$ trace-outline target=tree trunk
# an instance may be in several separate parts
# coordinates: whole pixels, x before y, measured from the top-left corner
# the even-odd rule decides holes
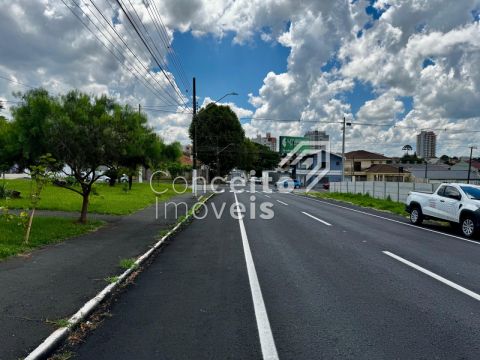
[[[24,242],[26,244],[30,243],[29,242],[29,239],[31,231],[32,224],[35,212],[35,208],[33,208],[30,214],[28,223],[25,235]]]
[[[89,200],[89,196],[91,189],[91,187],[85,187],[83,190],[83,195],[82,208],[80,217],[79,222],[83,224],[86,224],[87,220],[87,216]]]
[[[131,175],[128,176],[129,190],[133,189],[132,188],[133,180],[133,176]]]

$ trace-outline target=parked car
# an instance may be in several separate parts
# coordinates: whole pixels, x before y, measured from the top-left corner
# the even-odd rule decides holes
[[[473,237],[479,233],[480,225],[480,186],[476,186],[468,184],[442,183],[433,194],[413,191],[409,193],[406,202],[406,210],[410,215],[410,221],[416,225],[420,225],[424,220],[433,219],[447,221],[456,226],[459,225],[461,231],[464,236],[469,238]]]
[[[105,175],[101,175],[97,180],[99,182],[109,183],[110,181],[110,177],[109,177]]]
[[[291,188],[292,189],[297,189],[301,187],[301,183],[299,180],[295,179],[295,180],[288,178],[281,178],[275,185],[278,190],[283,189]]]
[[[120,177],[119,181],[122,183],[128,182],[129,179],[127,175],[125,174],[124,174]]]

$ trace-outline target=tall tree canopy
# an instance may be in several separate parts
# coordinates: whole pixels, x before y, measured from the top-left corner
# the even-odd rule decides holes
[[[198,159],[212,168],[215,169],[216,175],[223,175],[239,164],[239,157],[245,137],[244,131],[236,114],[227,106],[221,106],[211,103],[201,109],[197,115],[193,119],[189,129],[189,134],[192,141],[196,141]]]

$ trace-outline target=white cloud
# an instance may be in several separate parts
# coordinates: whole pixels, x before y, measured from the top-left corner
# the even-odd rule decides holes
[[[249,96],[254,111],[237,107],[233,98],[228,103],[240,117],[287,119],[301,119],[306,122],[274,122],[266,120],[256,120],[244,125],[247,135],[255,136],[257,132],[298,135],[311,128],[321,128],[331,133],[333,140],[338,142],[341,131],[337,123],[344,116],[366,122],[383,122],[396,119],[397,127],[354,127],[348,130],[348,146],[362,147],[381,152],[400,153],[401,144],[414,142],[415,128],[440,128],[470,129],[479,127],[480,79],[480,27],[473,14],[480,9],[480,0],[379,0],[373,5],[384,13],[376,21],[364,11],[371,1],[265,0],[154,0],[168,28],[167,41],[171,43],[175,31],[190,31],[196,36],[212,34],[219,39],[232,32],[236,44],[250,43],[257,33],[263,41],[280,44],[290,49],[285,73],[265,73],[262,86]],[[58,93],[74,87],[93,93],[107,92],[118,99],[133,104],[161,104],[158,98],[144,87],[109,54],[60,2],[48,0],[0,0],[0,31],[6,40],[0,46],[0,74],[30,85],[42,85]],[[187,129],[190,119],[188,115],[152,113],[151,122],[167,140],[188,141]],[[150,68],[149,58],[139,42],[133,41],[124,17],[104,2],[97,2],[108,18],[118,17],[115,27]],[[465,151],[457,145],[480,140],[478,134],[439,132],[440,152]],[[354,115],[348,100],[356,82],[364,82],[373,88],[375,98],[364,103]],[[25,89],[20,86],[0,80],[0,98],[11,98],[11,92]],[[133,0],[147,28],[153,25],[142,0]],[[401,97],[412,97],[413,109],[405,108]],[[162,74],[152,74],[165,88],[169,86]],[[81,5],[86,13],[94,8]],[[426,58],[432,64],[424,68]],[[132,54],[124,53],[130,60]]]

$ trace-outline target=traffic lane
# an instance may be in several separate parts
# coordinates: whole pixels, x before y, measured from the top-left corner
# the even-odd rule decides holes
[[[292,206],[274,205],[275,215],[272,220],[251,220],[248,211],[244,220],[278,352],[281,359],[346,358],[382,359],[387,358],[437,358],[441,359],[464,358],[478,358],[480,327],[477,301],[396,261],[369,245],[370,238],[366,238],[367,242],[357,241],[334,224],[327,226],[306,216],[298,211],[292,211]],[[248,202],[248,195],[239,195],[239,201]],[[257,199],[259,206],[263,199]]]
[[[233,194],[215,195],[210,202],[215,204],[219,212],[225,202],[225,211],[217,221],[210,203],[208,216],[203,220],[195,220],[169,243],[149,267],[145,269],[128,289],[118,297],[111,309],[112,318],[108,319],[88,337],[85,343],[75,350],[80,359],[261,359],[260,347],[239,229],[238,221],[231,217],[228,208],[233,203]]]
[[[304,197],[277,193],[270,196],[270,200],[280,199],[290,205],[290,210],[304,211],[323,219],[332,224],[356,241],[368,241],[371,246],[375,246],[379,251],[388,250],[405,257],[414,262],[420,263],[434,272],[450,279],[480,294],[480,243],[465,241],[463,239],[432,232],[410,224],[405,225],[400,223],[350,210],[327,203]],[[376,213],[380,216],[385,216],[380,212]]]

